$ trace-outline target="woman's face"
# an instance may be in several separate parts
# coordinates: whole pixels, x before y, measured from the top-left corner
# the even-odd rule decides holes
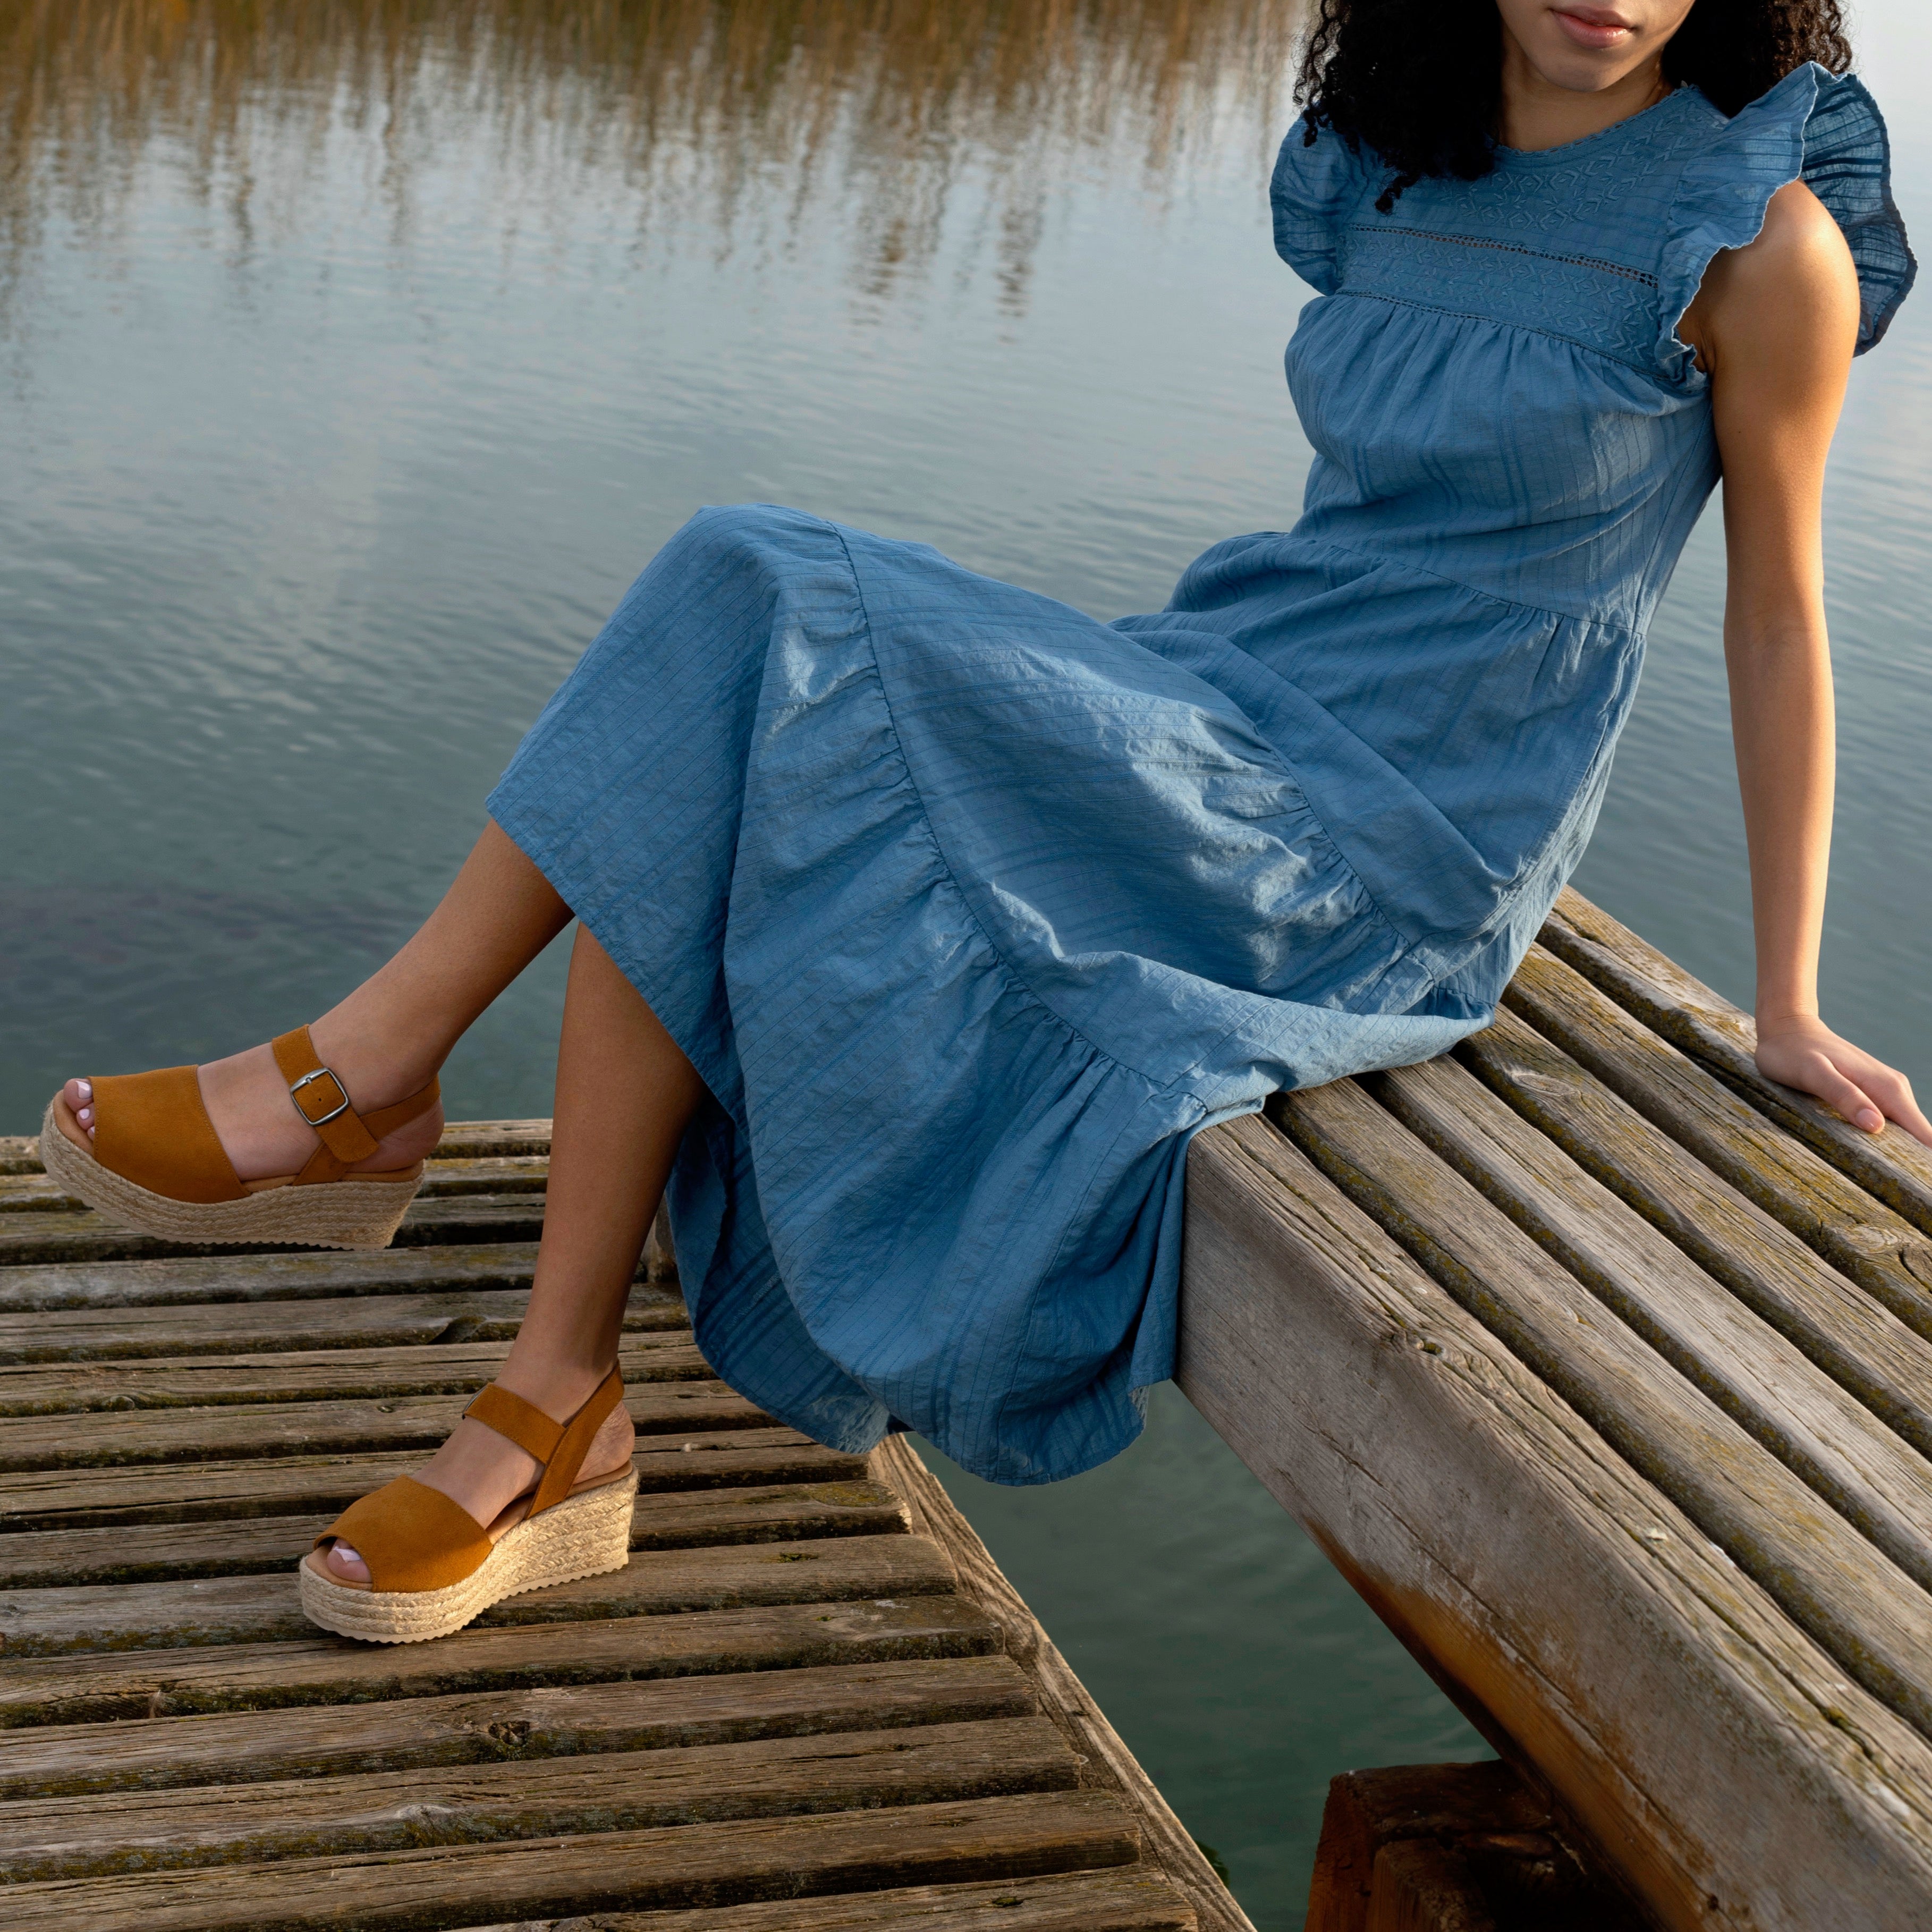
[[[1688,16],[1694,0],[1496,0],[1505,29],[1538,74],[1552,86],[1570,92],[1594,93],[1614,86],[1654,59]]]

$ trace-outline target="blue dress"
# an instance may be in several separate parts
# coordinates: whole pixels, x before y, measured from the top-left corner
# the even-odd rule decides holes
[[[1713,254],[1754,238],[1773,191],[1802,175],[1844,228],[1864,292],[1860,348],[1876,342],[1912,279],[1879,116],[1862,85],[1808,66],[1729,121],[1692,88],[1598,135],[1545,152],[1503,151],[1485,178],[1423,182],[1378,214],[1386,170],[1327,132],[1289,134],[1272,183],[1278,250],[1316,290],[1287,350],[1288,381],[1316,457],[1295,529],[1226,540],[1190,565],[1165,611],[1107,623],[908,545],[770,506],[703,511],[652,561],[520,748],[489,808],[626,972],[694,1064],[714,1097],[686,1136],[669,1192],[676,1242],[700,1345],[719,1374],[775,1416],[830,1445],[862,1450],[898,1418],[980,1475],[1021,1484],[1072,1474],[1124,1448],[1173,1359],[1186,1146],[1200,1127],[1260,1107],[1268,1093],[1433,1056],[1482,1025],[1586,842],[1638,674],[1646,623],[1718,472],[1706,383],[1674,329]]]

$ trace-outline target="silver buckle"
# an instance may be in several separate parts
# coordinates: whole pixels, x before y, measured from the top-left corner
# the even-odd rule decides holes
[[[326,1066],[319,1067],[290,1084],[289,1092],[297,1112],[311,1128],[317,1128],[350,1111],[350,1104],[345,1084]],[[298,1096],[301,1089],[311,1082],[325,1078],[334,1082],[343,1097],[340,1105],[321,1117],[309,1117]]]

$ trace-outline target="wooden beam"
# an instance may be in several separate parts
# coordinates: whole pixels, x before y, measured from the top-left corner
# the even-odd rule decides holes
[[[1366,1090],[1677,1370],[1924,1586],[1932,1586],[1932,1466],[1826,1372],[1454,1061],[1442,1060],[1364,1081]]]
[[[80,1262],[9,1267],[0,1271],[0,1310],[9,1316],[54,1311],[170,1306],[176,1304],[244,1304],[370,1296],[432,1294],[461,1290],[528,1289],[537,1252],[534,1242],[486,1242],[469,1245],[356,1252],[322,1250],[289,1251],[262,1256],[233,1253],[130,1261]],[[28,1332],[17,1324],[0,1330],[8,1336]]]
[[[800,1602],[892,1599],[951,1591],[952,1570],[942,1552],[924,1536],[868,1534],[796,1542],[636,1552],[625,1569],[508,1597],[480,1613],[477,1628],[660,1616],[674,1612]],[[296,1639],[314,1628],[302,1612],[292,1570],[272,1574],[220,1576],[194,1581],[17,1589],[0,1593],[0,1628],[9,1658],[47,1657],[65,1652],[258,1644]]]
[[[293,1778],[281,1783],[0,1804],[0,1883],[267,1862],[550,1837],[565,1832],[632,1832],[740,1819],[775,1818],[1076,1789],[1080,1767],[1058,1732],[1042,1717],[1003,1720],[610,1753],[496,1764]]]
[[[1171,1886],[1138,1866],[1118,1871],[1008,1879],[970,1884],[904,1888],[815,1900],[796,1899],[701,1910],[598,1915],[596,1932],[1198,1932],[1195,1912]],[[546,1919],[477,1928],[476,1932],[590,1932],[580,1921]]]
[[[0,1366],[0,1417],[204,1408],[248,1403],[378,1399],[395,1396],[474,1392],[492,1380],[510,1351],[508,1340],[293,1352]],[[685,1330],[627,1337],[619,1362],[628,1385],[712,1380],[712,1372]]]
[[[1798,1238],[1696,1161],[1550,1041],[1513,1013],[1504,1012],[1492,1028],[1463,1043],[1458,1056],[1483,1081],[1599,1182],[1643,1216],[1758,1317],[1776,1329],[1922,1453],[1932,1454],[1932,1345],[1867,1292],[1832,1268]]]
[[[193,1523],[172,1522],[0,1534],[0,1590],[180,1580],[289,1570],[309,1550],[339,1510],[303,1515],[255,1516]],[[795,1540],[803,1538],[903,1532],[904,1506],[883,1485],[861,1480],[639,1494],[633,1509],[632,1549],[658,1550]]]
[[[0,1364],[32,1366],[57,1363],[244,1354],[272,1352],[442,1346],[512,1340],[523,1318],[527,1288],[494,1290],[453,1289],[421,1294],[380,1292],[329,1298],[241,1303],[214,1302],[0,1315]],[[622,1322],[626,1334],[688,1332],[688,1316],[681,1298],[641,1283],[634,1288]]]
[[[904,1501],[911,1528],[940,1546],[956,1574],[959,1596],[998,1621],[1007,1654],[1018,1661],[1037,1690],[1041,1706],[1088,1768],[1083,1784],[1117,1796],[1128,1806],[1141,1834],[1144,1857],[1190,1901],[1203,1932],[1254,1932],[1251,1924],[1188,1832],[1086,1690],[1063,1656],[905,1435],[890,1436],[873,1456],[874,1473]]]
[[[283,1710],[154,1718],[130,1727],[82,1723],[17,1732],[0,1756],[0,1792],[15,1829],[0,1822],[0,1846],[14,1845],[40,1813],[22,1807],[28,1798],[91,1799],[104,1793],[238,1787],[455,1766],[531,1763],[578,1754],[634,1752],[748,1740],[1033,1717],[1039,1702],[1030,1680],[1004,1655],[825,1665],[400,1698],[306,1709],[293,1722]],[[552,1632],[551,1649],[566,1650],[569,1634]]]
[[[1131,1865],[1138,1856],[1137,1833],[1118,1800],[1108,1793],[1076,1790],[783,1820],[756,1820],[649,1831],[611,1832],[510,1844],[287,1860],[262,1867],[212,1868],[119,1877],[44,1881],[8,1888],[8,1924],[13,1932],[322,1932],[470,1924],[489,1914],[583,1913],[620,1907],[692,1906],[943,1882]]]
[[[1932,1234],[1932,1152],[1894,1124],[1873,1136],[1853,1126],[1818,1102],[1764,1078],[1754,1064],[1755,1030],[1750,1017],[1572,890],[1565,889],[1540,937],[1544,945],[1749,1102],[1922,1231]]]
[[[1922,1335],[1932,1336],[1932,1245],[1919,1231],[1612,1001],[1583,976],[1540,946],[1533,946],[1504,995],[1508,1007],[1584,1066],[1630,1106]]]
[[[826,1604],[816,1602],[572,1624],[564,1639],[544,1624],[470,1628],[433,1644],[405,1649],[360,1645],[314,1634],[289,1642],[181,1650],[64,1655],[10,1663],[0,1679],[0,1729],[74,1724],[427,1697],[450,1693],[611,1682],[622,1680],[984,1655],[1000,1648],[1002,1631],[983,1612],[953,1596],[933,1595]]]
[[[388,1400],[330,1400],[234,1405],[208,1408],[96,1412],[82,1430],[62,1418],[0,1418],[0,1472],[109,1467],[166,1462],[238,1460],[254,1456],[346,1454],[414,1448],[431,1450],[445,1439],[466,1404],[464,1395],[399,1396]],[[626,1392],[626,1405],[640,1436],[769,1427],[770,1419],[719,1382],[637,1386]]]
[[[1412,1924],[1420,1932],[1450,1932],[1460,1913],[1507,1925],[1561,1928],[1562,1932],[1644,1932],[1644,1923],[1629,1900],[1563,1836],[1548,1804],[1508,1765],[1493,1762],[1391,1767],[1340,1774],[1330,1784],[1310,1893],[1306,1932],[1370,1932],[1379,1923]]]
[[[172,1243],[127,1229],[107,1217],[91,1212],[44,1211],[0,1216],[0,1267],[112,1262],[158,1258],[247,1255],[254,1251],[246,1246]],[[535,1241],[542,1234],[543,1196],[520,1192],[508,1195],[416,1199],[393,1239],[398,1246]]]
[[[548,1157],[550,1149],[552,1121],[548,1118],[453,1122],[446,1125],[441,1139],[430,1159],[440,1162],[448,1159],[482,1158]]]
[[[228,1520],[319,1511],[333,1514],[394,1477],[422,1466],[421,1449],[178,1462],[82,1470],[36,1470],[0,1474],[0,1534],[94,1528],[116,1525]],[[862,1479],[868,1469],[866,1458],[826,1449],[790,1429],[755,1428],[680,1432],[642,1438],[633,1462],[646,1492],[704,1490],[764,1484],[837,1482]]]
[[[426,1170],[416,1198],[419,1200],[451,1199],[464,1196],[543,1193],[546,1186],[548,1157],[524,1156],[506,1158],[450,1157],[434,1159]],[[85,1203],[65,1195],[57,1184],[44,1174],[0,1177],[0,1213],[54,1210],[84,1213]]]
[[[1932,1745],[1797,1629],[1776,1602],[1266,1121],[1250,1118],[1198,1136],[1190,1152],[1179,1382],[1190,1398],[1511,1760],[1540,1778],[1665,1926],[1742,1932],[1817,1932],[1912,1924],[1932,1892]]]
[[[1579,1410],[1602,1436],[1774,1598],[1856,1679],[1924,1734],[1932,1734],[1932,1690],[1922,1666],[1932,1652],[1932,1599],[1672,1367],[1459,1176],[1349,1082],[1287,1097],[1282,1118],[1303,1149],[1541,1378]]]

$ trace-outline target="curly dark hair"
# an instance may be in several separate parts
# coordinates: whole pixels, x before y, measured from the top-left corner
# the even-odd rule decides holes
[[[1502,21],[1494,0],[1316,0],[1294,96],[1307,112],[1304,140],[1312,146],[1319,126],[1331,127],[1356,153],[1366,146],[1391,169],[1391,177],[1376,205],[1387,213],[1404,190],[1426,176],[1477,179],[1493,169],[1502,68]],[[1699,0],[1662,55],[1670,80],[1695,84],[1722,112],[1732,116],[1808,60],[1842,74],[1852,62],[1839,0]]]

